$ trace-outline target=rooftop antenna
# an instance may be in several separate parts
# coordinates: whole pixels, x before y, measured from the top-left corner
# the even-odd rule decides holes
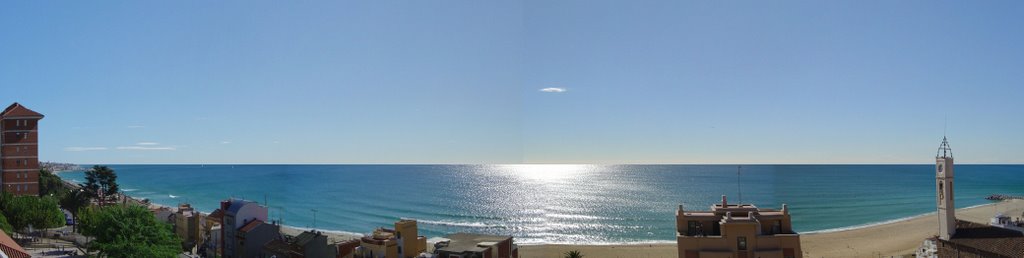
[[[741,183],[740,179],[741,173],[741,165],[738,165],[737,168],[737,179],[738,199],[738,204],[742,204],[742,200]]]

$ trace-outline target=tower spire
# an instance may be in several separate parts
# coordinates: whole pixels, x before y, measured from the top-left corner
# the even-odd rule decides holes
[[[937,151],[936,158],[952,158],[953,154],[951,149],[948,143],[948,141],[946,136],[944,136],[942,142],[939,147]]]

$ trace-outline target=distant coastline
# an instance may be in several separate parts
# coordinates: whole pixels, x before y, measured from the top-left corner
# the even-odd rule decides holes
[[[53,173],[57,173],[69,171],[73,171],[82,170],[83,168],[77,164],[70,163],[66,163],[43,161],[39,161],[39,167],[40,169],[49,171]]]
[[[122,194],[126,199],[122,202],[129,202],[136,205],[146,206],[148,208],[152,210],[165,209],[174,212],[177,210],[177,204],[172,205],[161,203],[152,202],[147,199],[132,196],[129,194],[122,192]],[[333,241],[341,241],[363,237],[364,234],[359,233],[332,230],[314,229],[326,235]],[[296,236],[305,231],[311,230],[311,228],[300,227],[286,224],[282,224],[281,230],[284,235]],[[62,180],[69,189],[76,190],[80,188],[79,183],[74,181],[62,178]],[[198,212],[207,217],[210,214],[206,212]],[[71,169],[63,171],[75,171],[81,169]]]

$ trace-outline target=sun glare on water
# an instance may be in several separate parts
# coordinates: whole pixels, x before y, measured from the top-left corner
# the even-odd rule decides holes
[[[506,170],[509,174],[514,175],[525,180],[531,180],[549,182],[569,179],[586,173],[595,169],[596,165],[574,164],[511,164],[507,165],[499,165],[498,169]]]

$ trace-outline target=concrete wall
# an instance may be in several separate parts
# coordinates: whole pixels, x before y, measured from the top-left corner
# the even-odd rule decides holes
[[[800,247],[799,236],[795,234],[787,235],[758,235],[759,225],[754,223],[745,222],[743,223],[730,223],[721,226],[722,230],[722,236],[707,236],[703,237],[677,236],[677,245],[679,257],[686,258],[731,257],[759,257],[766,258],[773,257],[784,258],[786,253],[798,258],[802,257],[802,251]],[[743,236],[746,240],[746,250],[739,250],[739,238]]]
[[[401,220],[394,223],[397,239],[398,237],[398,245],[402,251],[398,253],[403,258],[412,258],[417,256],[422,252],[426,252],[426,245],[425,241],[419,241],[418,236],[418,229],[417,222],[413,220]]]
[[[237,240],[236,257],[256,257],[261,251],[263,246],[272,240],[280,238],[280,231],[278,226],[271,224],[262,224],[253,229],[248,232],[239,232],[239,236]]]
[[[316,238],[308,243],[304,248],[304,257],[337,257],[337,251],[336,247],[327,243],[327,235],[320,235],[316,236]]]

